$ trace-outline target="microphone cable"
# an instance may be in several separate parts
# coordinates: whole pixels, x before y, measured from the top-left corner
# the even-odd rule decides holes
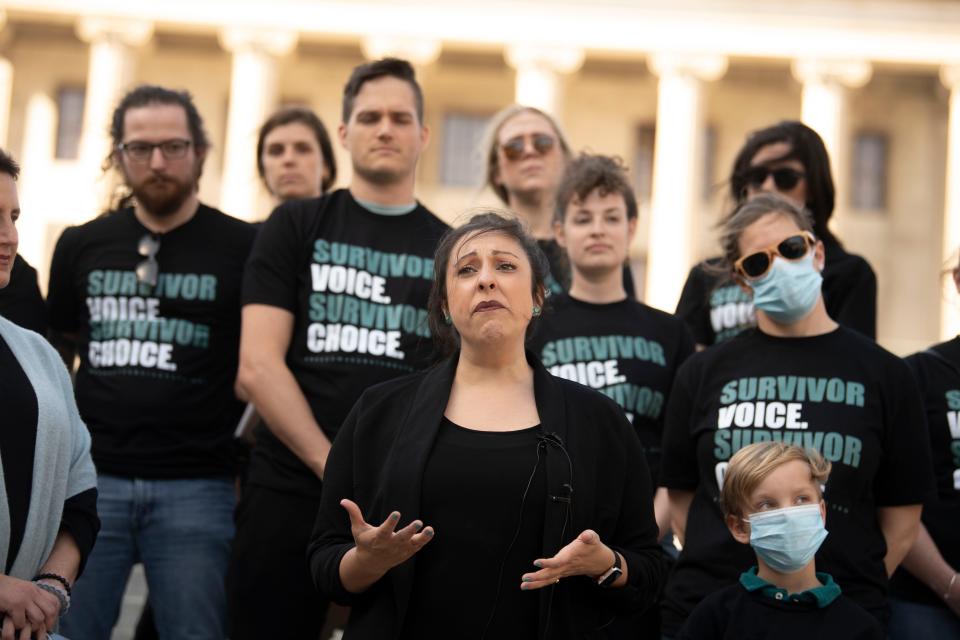
[[[536,461],[528,479],[521,499],[518,525],[510,542],[502,558],[498,571],[497,586],[494,601],[490,615],[484,627],[483,633],[480,635],[481,640],[485,639],[495,617],[502,591],[502,585],[503,575],[508,557],[519,537],[522,527],[525,502],[540,464],[541,458],[541,453],[546,449],[546,445],[543,440],[543,436],[538,436],[537,453]]]

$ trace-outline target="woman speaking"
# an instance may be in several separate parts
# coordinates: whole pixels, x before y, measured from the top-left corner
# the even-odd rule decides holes
[[[541,313],[547,269],[545,258],[517,220],[482,213],[446,235],[437,249],[429,318],[434,337],[450,356],[434,369],[372,387],[359,400],[339,433],[329,457],[321,506],[308,555],[316,585],[330,597],[353,606],[345,638],[558,638],[603,637],[619,614],[636,611],[653,602],[665,572],[657,547],[650,478],[637,437],[617,404],[582,385],[552,377],[524,346],[530,322]]]

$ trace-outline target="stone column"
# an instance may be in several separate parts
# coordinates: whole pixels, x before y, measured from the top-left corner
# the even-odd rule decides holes
[[[0,56],[0,147],[7,150],[9,143],[8,139],[13,79],[13,64],[7,59]]]
[[[91,198],[82,205],[90,214],[105,203],[110,187],[109,180],[101,180],[102,163],[110,152],[111,142],[109,132],[111,116],[119,101],[135,80],[136,49],[147,43],[153,34],[153,26],[151,22],[98,18],[81,18],[76,27],[79,38],[90,44],[90,48],[79,159],[82,173],[90,180],[89,184],[97,186],[82,196]]]
[[[285,31],[264,31],[252,29],[229,29],[220,33],[220,41],[223,47],[233,55],[227,125],[219,206],[227,213],[248,220],[262,218],[267,212],[257,210],[259,190],[259,178],[256,167],[256,138],[259,127],[276,107],[279,96],[279,59],[293,51],[297,41],[297,33]]]
[[[442,45],[439,40],[402,38],[378,35],[365,37],[361,43],[362,52],[368,60],[375,60],[387,57],[394,57],[406,60],[418,68],[424,68],[436,61],[441,53]]]
[[[576,48],[546,47],[527,45],[514,45],[505,50],[505,60],[516,72],[515,103],[538,108],[558,118],[562,118],[565,76],[574,73],[582,66],[585,56],[584,51]]]
[[[19,225],[19,251],[40,273],[41,286],[46,287],[46,274],[49,263],[47,227],[56,217],[69,219],[74,215],[76,220],[87,220],[93,216],[95,210],[78,208],[71,211],[63,211],[61,207],[50,206],[51,194],[59,192],[63,185],[53,186],[53,159],[54,155],[57,117],[55,100],[43,90],[30,95],[27,101],[24,125],[22,151],[19,160],[22,170],[18,188],[21,207],[25,214],[24,223]],[[84,199],[87,193],[71,194],[70,201]]]
[[[956,260],[960,242],[960,65],[941,67],[940,76],[943,83],[949,90],[949,103],[947,145],[945,203],[943,223],[943,241],[942,248],[943,264]],[[945,286],[948,290],[941,298],[941,336],[944,340],[956,336],[960,331],[960,304],[952,278],[946,278]],[[956,263],[947,265],[952,269]]]
[[[727,59],[721,56],[689,56],[658,54],[649,58],[648,65],[659,78],[651,213],[646,275],[645,300],[649,305],[673,312],[687,275],[695,257],[695,220],[702,205],[703,155],[705,128],[703,101],[703,83],[719,79],[727,70]]]
[[[793,75],[802,85],[801,120],[820,134],[830,156],[833,175],[837,192],[837,209],[845,208],[848,182],[850,135],[848,119],[848,104],[849,90],[863,87],[872,77],[872,65],[868,62],[859,60],[835,61],[814,59],[794,60],[792,67]]]
[[[364,37],[361,42],[361,47],[364,57],[371,61],[388,57],[399,58],[407,61],[414,67],[417,81],[428,94],[434,66],[442,51],[442,44],[440,40],[421,38],[411,38],[382,35]],[[348,156],[344,156],[344,160],[339,166],[350,166]]]
[[[7,58],[0,56],[0,148],[7,150],[9,143],[8,137],[10,114],[13,79],[13,67],[11,62]],[[3,31],[6,21],[6,14],[4,10],[0,8],[0,31]],[[0,41],[9,33],[5,31],[0,37]]]

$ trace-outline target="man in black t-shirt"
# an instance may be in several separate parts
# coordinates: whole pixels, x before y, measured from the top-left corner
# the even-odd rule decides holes
[[[109,161],[121,172],[130,193],[113,212],[63,232],[53,255],[48,296],[51,327],[68,364],[80,355],[75,388],[80,411],[92,434],[92,452],[98,471],[101,532],[85,573],[74,589],[70,611],[63,621],[63,633],[76,640],[109,638],[132,564],[143,562],[159,634],[163,638],[223,638],[226,634],[225,575],[233,533],[234,475],[232,432],[242,408],[233,393],[239,338],[241,273],[256,232],[252,226],[198,202],[197,185],[208,144],[201,119],[188,93],[143,85],[124,96],[114,114],[111,129],[114,147]]]
[[[349,187],[315,199],[292,201],[279,206],[262,227],[244,275],[243,320],[238,388],[252,401],[262,419],[237,517],[238,528],[229,578],[234,640],[249,638],[317,638],[323,623],[323,604],[313,585],[303,557],[317,511],[326,459],[336,432],[360,394],[369,386],[426,367],[432,354],[425,309],[433,276],[433,257],[436,243],[448,227],[414,199],[414,180],[417,161],[429,135],[422,121],[422,95],[411,66],[403,60],[387,59],[356,67],[345,88],[340,141],[352,156],[353,176]]]

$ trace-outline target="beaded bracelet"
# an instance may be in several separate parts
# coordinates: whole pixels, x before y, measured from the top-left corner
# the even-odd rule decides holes
[[[37,587],[54,595],[58,599],[60,606],[59,616],[62,616],[66,614],[70,607],[70,597],[60,588],[46,583],[34,582]]]
[[[944,601],[948,601],[950,599],[951,591],[956,581],[958,576],[957,572],[954,572],[950,580],[946,590],[942,597]]]
[[[72,597],[72,590],[69,581],[64,577],[54,573],[42,573],[34,577],[33,581],[44,580],[44,579],[57,581],[62,584],[68,597]]]

